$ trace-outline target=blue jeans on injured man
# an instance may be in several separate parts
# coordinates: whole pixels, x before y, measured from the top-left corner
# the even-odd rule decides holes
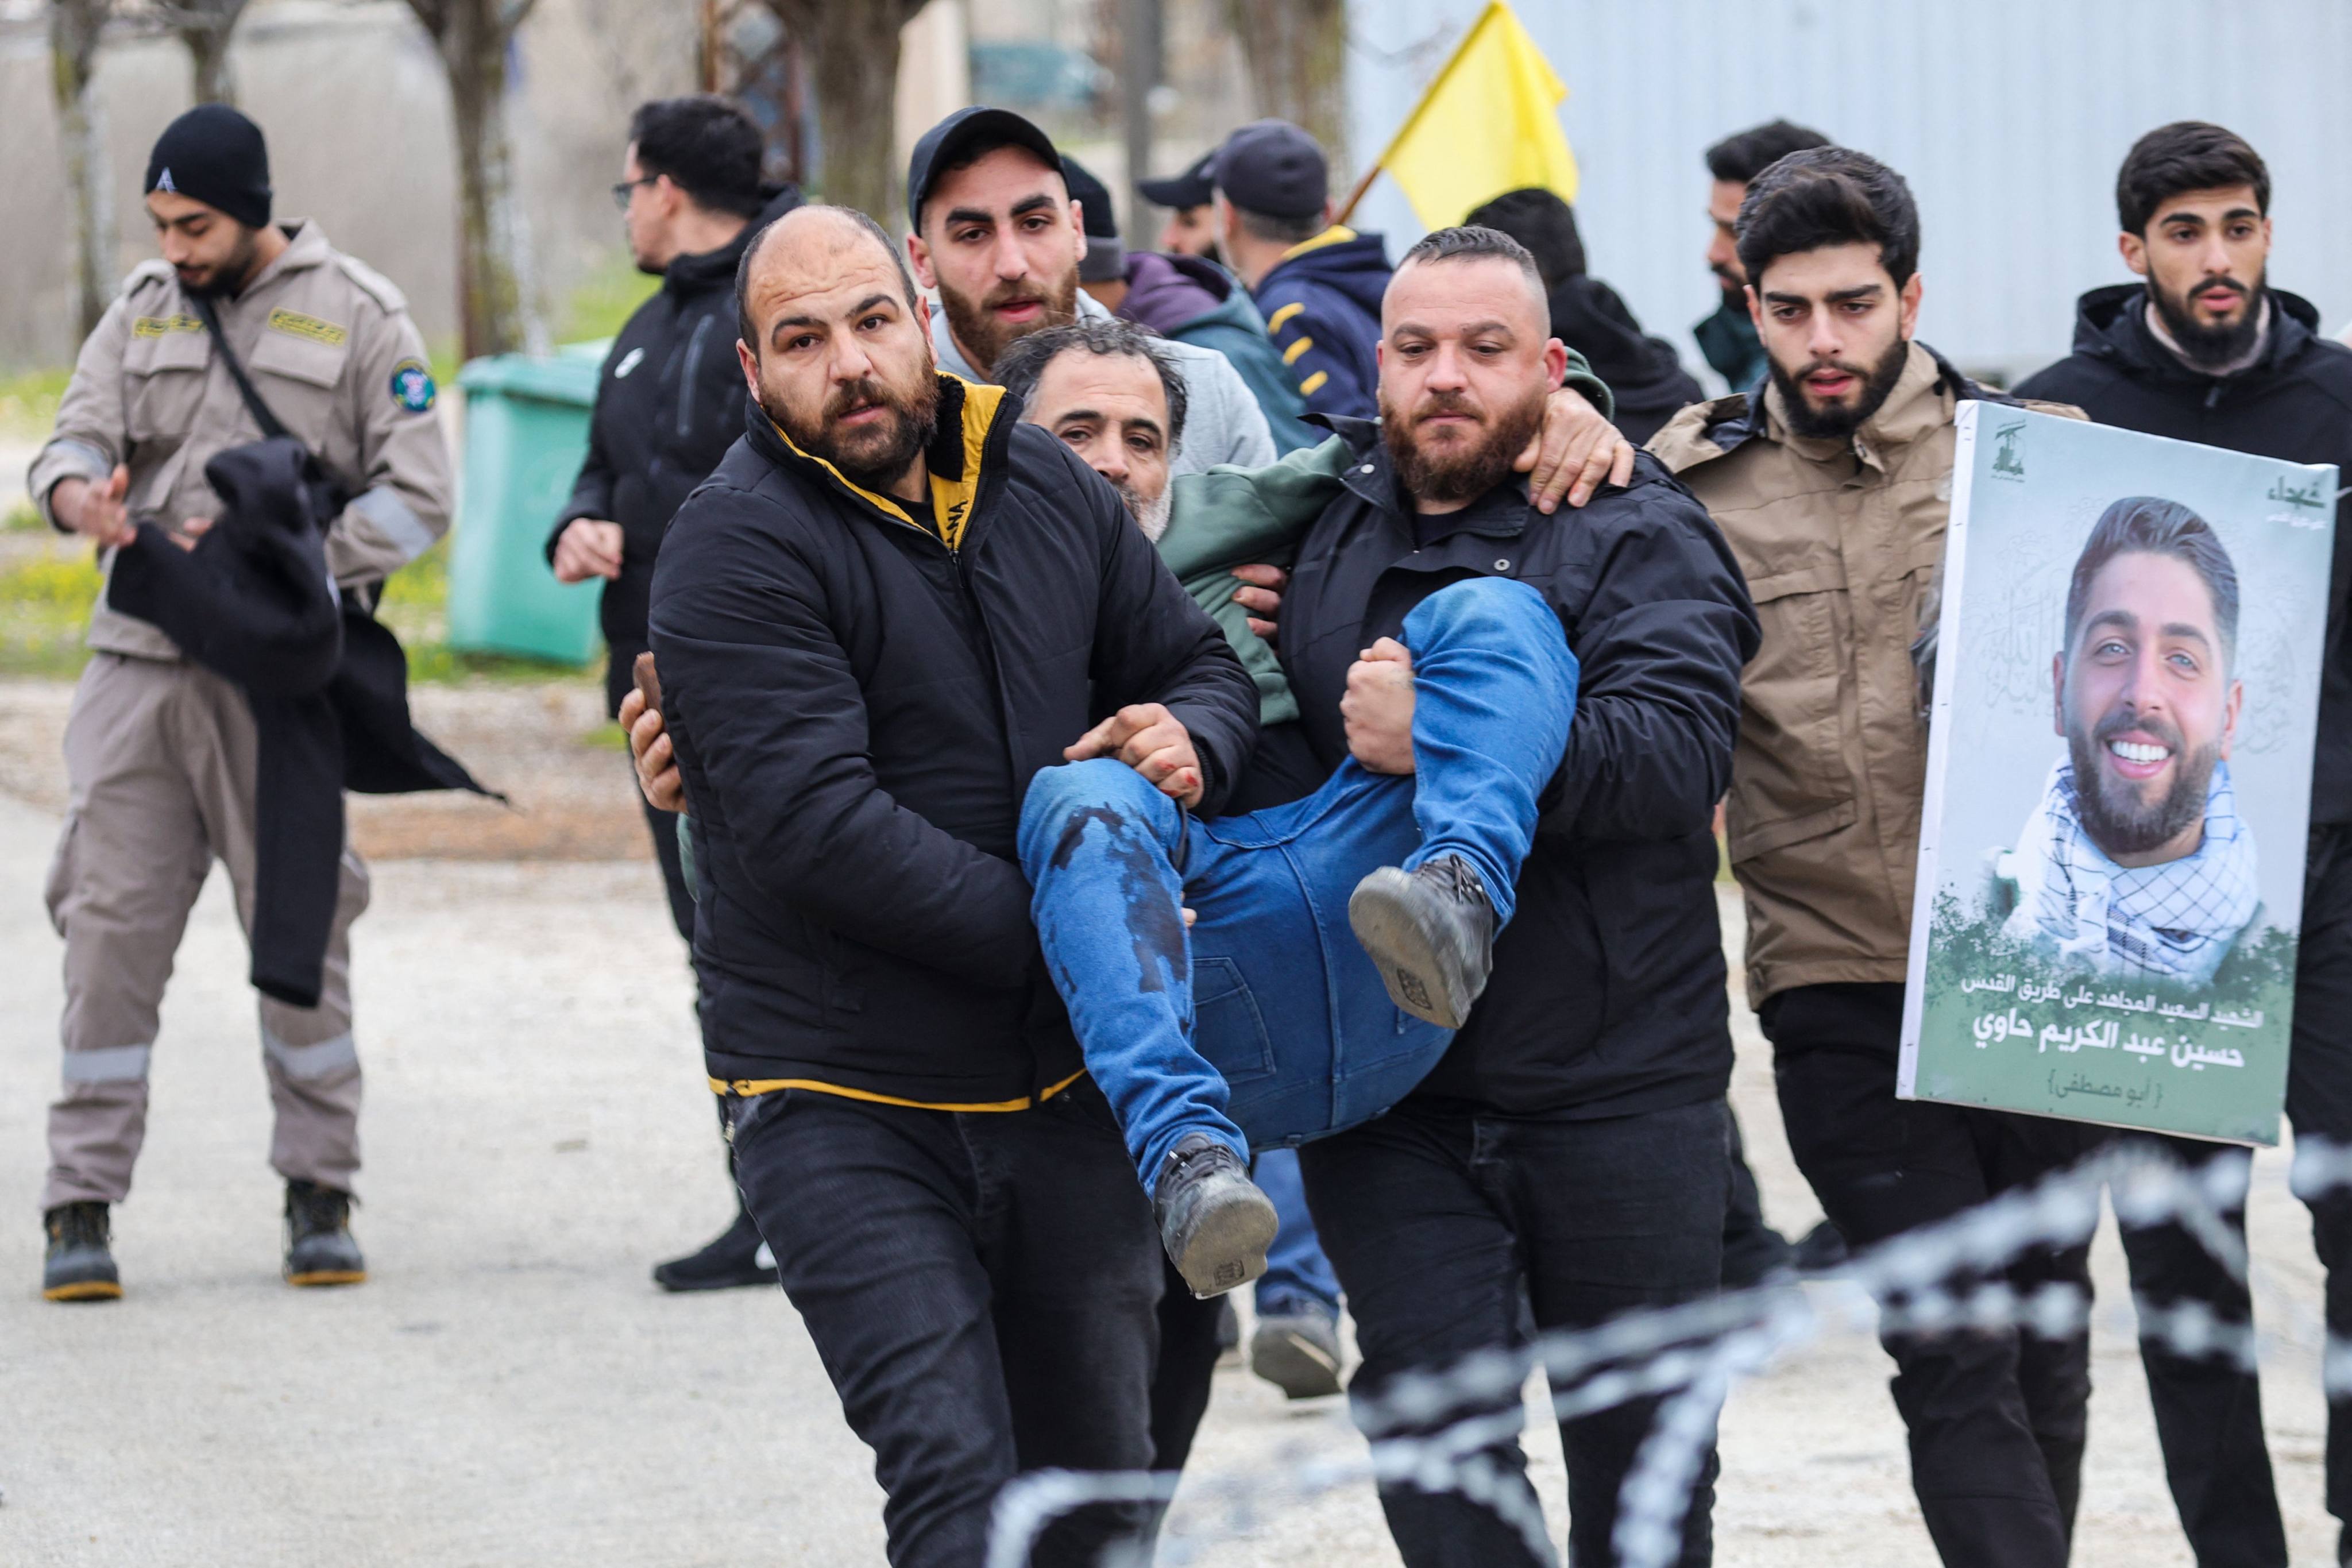
[[[1413,776],[1375,775],[1349,758],[1314,795],[1277,808],[1204,821],[1189,815],[1126,764],[1104,758],[1041,771],[1024,799],[1019,846],[1045,957],[1066,1005],[1091,1074],[1112,1104],[1147,1191],[1179,1138],[1205,1131],[1246,1158],[1250,1149],[1299,1144],[1377,1117],[1418,1084],[1451,1042],[1451,1032],[1397,1009],[1347,921],[1349,896],[1372,869],[1457,855],[1478,874],[1502,926],[1514,910],[1514,884],[1532,844],[1539,795],[1559,768],[1574,708],[1578,668],[1557,617],[1535,589],[1507,579],[1475,579],[1439,590],[1407,616],[1402,637],[1414,660]],[[1189,933],[1181,921],[1183,906],[1198,912]]]

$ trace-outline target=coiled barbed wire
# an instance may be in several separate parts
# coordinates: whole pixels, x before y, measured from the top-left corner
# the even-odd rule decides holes
[[[1187,1494],[1227,1509],[1227,1535],[1245,1530],[1266,1498],[1308,1496],[1363,1481],[1456,1494],[1492,1510],[1521,1536],[1537,1563],[1558,1562],[1539,1505],[1492,1460],[1490,1449],[1518,1436],[1526,1421],[1521,1394],[1535,1369],[1545,1372],[1555,1419],[1565,1421],[1641,1399],[1660,1399],[1652,1427],[1622,1484],[1612,1544],[1622,1568],[1666,1568],[1680,1556],[1682,1525],[1714,1447],[1718,1415],[1734,1382],[1822,1331],[1823,1313],[1886,1336],[2013,1331],[2057,1341],[2088,1332],[2092,1300],[2081,1287],[2056,1279],[2022,1292],[2000,1275],[2032,1252],[2087,1246],[2106,1199],[2125,1227],[2179,1225],[2236,1281],[2247,1279],[2248,1252],[2225,1216],[2246,1202],[2252,1160],[2219,1158],[2188,1168],[2168,1152],[2126,1140],[2039,1182],[1875,1246],[1824,1277],[1785,1275],[1740,1290],[1540,1336],[1522,1347],[1481,1350],[1446,1365],[1400,1374],[1377,1392],[1352,1397],[1354,1422],[1370,1441],[1360,1458],[1307,1458],[1277,1472],[1193,1479]],[[1066,1513],[1097,1504],[1169,1504],[1179,1483],[1174,1472],[1038,1470],[1008,1483],[995,1502],[987,1568],[1023,1568],[1040,1533]],[[2190,1359],[2218,1359],[2252,1371],[2260,1349],[2252,1323],[2224,1321],[2205,1302],[2135,1300],[2139,1340]],[[2352,1191],[2352,1145],[2299,1140],[2290,1170],[2290,1189],[2305,1202]],[[2324,1344],[2324,1386],[2330,1400],[2352,1396],[2352,1341],[2328,1334]],[[1202,1542],[1166,1542],[1161,1561],[1186,1562]]]

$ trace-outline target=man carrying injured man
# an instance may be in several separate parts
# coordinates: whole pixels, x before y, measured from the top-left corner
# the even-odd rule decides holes
[[[1022,853],[1049,969],[1070,1008],[1089,1069],[1117,1112],[1171,1257],[1195,1293],[1210,1297],[1257,1277],[1275,1226],[1272,1207],[1244,1175],[1250,1148],[1294,1143],[1376,1116],[1419,1081],[1481,989],[1545,785],[1558,767],[1575,700],[1576,663],[1540,594],[1520,583],[1482,580],[1450,587],[1365,656],[1366,678],[1402,696],[1405,724],[1377,753],[1348,761],[1306,799],[1205,825],[1181,809],[1199,798],[1198,774],[1160,769],[1140,715],[1113,714],[1066,750],[1073,764],[1039,773],[1024,807]],[[1224,612],[1230,641],[1249,652],[1270,729],[1260,751],[1276,794],[1297,794],[1307,760],[1281,671],[1231,595],[1231,567],[1288,552],[1329,486],[1328,463],[1203,476],[1188,527],[1171,531],[1169,467],[1181,439],[1185,384],[1157,337],[1126,323],[1084,321],[1018,340],[997,369],[1032,424],[1044,424],[1106,479],[1204,605]],[[1558,363],[1513,426],[1475,443],[1482,452],[1507,435],[1505,471],[1542,432],[1548,393],[1566,379],[1570,357],[1554,342],[1533,352]],[[658,717],[633,700],[624,717],[656,800],[678,789]],[[1205,838],[1171,847],[1185,867],[1183,914],[1169,845],[1146,842],[1181,822]],[[1606,397],[1579,363],[1579,394]]]

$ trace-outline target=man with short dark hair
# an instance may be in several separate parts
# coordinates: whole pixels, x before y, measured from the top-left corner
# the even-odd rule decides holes
[[[1927,755],[1922,662],[1935,629],[1959,401],[2010,400],[1965,378],[1914,337],[1921,293],[1917,210],[1900,174],[1864,154],[1825,145],[1783,155],[1749,183],[1737,222],[1738,257],[1769,371],[1757,388],[1683,410],[1651,445],[1722,524],[1755,598],[1763,642],[1744,677],[1738,746],[1727,802],[1727,852],[1748,910],[1747,995],[1774,1048],[1776,1081],[1793,1154],[1837,1230],[1861,1247],[1952,1216],[2072,1162],[2084,1141],[2073,1123],[1895,1097],[1896,1068]],[[1881,1334],[1897,1369],[1891,1390],[1908,1429],[1914,1485],[1936,1549],[1952,1568],[2063,1568],[2078,1493],[2088,1390],[2087,1339],[2042,1340],[2014,1330],[1898,1332]],[[2022,1292],[2053,1280],[2087,1287],[2087,1247],[2027,1254],[1999,1276]]]
[[[1213,168],[1218,233],[1234,271],[1247,285],[1310,413],[1361,418],[1375,417],[1381,302],[1391,275],[1382,236],[1359,233],[1335,221],[1326,154],[1307,131],[1285,121],[1265,119],[1238,129],[1219,147]]]
[[[1461,584],[1532,586],[1553,612],[1580,666],[1574,726],[1540,810],[1484,992],[1425,1078],[1382,1117],[1301,1148],[1308,1200],[1356,1319],[1364,1361],[1352,1385],[1367,1422],[1394,1381],[1414,1370],[1518,1344],[1523,1300],[1541,1330],[1569,1330],[1717,1289],[1727,1176],[1724,1097],[1731,1057],[1717,910],[1712,811],[1729,773],[1740,668],[1754,648],[1754,619],[1736,566],[1713,525],[1655,462],[1643,459],[1570,519],[1533,506],[1509,456],[1561,363],[1538,269],[1522,247],[1491,230],[1433,233],[1407,254],[1386,294],[1378,354],[1381,422],[1335,419],[1336,438],[1312,455],[1328,477],[1313,498],[1282,623],[1282,663],[1313,755],[1326,772],[1411,731],[1415,681],[1395,662],[1358,657]],[[1573,1561],[1612,1561],[1621,1489],[1657,1409],[1654,1400],[1564,1421]],[[1541,1559],[1499,1510],[1399,1480],[1381,1487],[1382,1509],[1407,1564],[1496,1564]],[[1462,1457],[1491,1476],[1520,1517],[1538,1511],[1516,1436],[1516,1389],[1491,1414],[1512,1433]],[[1712,1459],[1679,1526],[1681,1563],[1709,1560]],[[1408,1415],[1374,1437],[1419,1431]]]
[[[545,550],[558,580],[570,584],[601,577],[600,624],[609,650],[605,683],[608,712],[615,712],[632,684],[633,662],[649,647],[646,617],[656,552],[672,515],[742,432],[742,375],[735,359],[734,271],[752,230],[800,204],[797,188],[771,189],[762,183],[763,137],[750,115],[721,98],[700,95],[646,102],[633,115],[621,181],[614,188],[634,263],[663,283],[631,316],[609,348],[600,374],[586,455],[571,498],[550,532]],[[657,1264],[653,1277],[665,1289],[688,1290],[773,1283],[774,1269],[761,1261],[761,1238],[739,1197],[735,1219],[720,1236],[695,1253]],[[695,909],[681,866],[678,817],[642,802],[678,935],[691,946]]]
[[[2100,423],[2302,463],[2333,463],[2352,476],[2352,351],[2318,334],[2318,314],[2304,299],[2269,285],[2271,175],[2256,151],[2220,125],[2185,121],[2152,130],[2131,148],[2117,176],[2118,250],[2140,282],[2094,289],[2080,299],[2073,353],[2021,384],[2021,393],[2074,403]],[[2339,500],[2321,676],[2307,867],[2286,1110],[2297,1137],[2352,1142],[2352,515]],[[2200,1568],[2284,1564],[2287,1551],[2264,1441],[2256,1373],[2224,1359],[2184,1357],[2144,1338],[2141,1350],[2176,1504]],[[2251,1323],[2251,1292],[2179,1226],[2124,1229],[2135,1294],[2155,1307],[2194,1302],[2232,1325]],[[2331,1335],[2352,1335],[2352,1196],[2339,1191],[2307,1194],[2316,1251],[2326,1272],[2326,1318]],[[2331,1394],[2326,1468],[2327,1509],[2345,1525],[2338,1555],[2352,1552],[2352,1405]],[[2245,1192],[2249,1152],[2189,1140],[2157,1141],[2225,1191]],[[2223,1209],[2225,1221],[2242,1237],[2243,1198]]]
[[[2095,526],[2073,571],[2053,673],[2053,727],[2066,744],[2013,852],[2000,859],[1995,875],[2017,890],[2004,934],[2056,960],[2129,981],[2209,982],[2259,905],[2254,834],[2237,813],[2228,764],[2244,695],[2236,663],[2239,598],[2235,565],[2209,524],[2182,503],[2143,495],[2111,502]]]
[[[1162,1272],[1150,1210],[1100,1090],[1091,1084],[1040,958],[1013,837],[1028,780],[1103,721],[1119,725],[1118,758],[1200,810],[1216,810],[1255,736],[1256,693],[1223,637],[1162,566],[1112,489],[1048,432],[1015,423],[1003,390],[938,373],[920,297],[890,238],[862,214],[820,206],[789,214],[757,235],[738,268],[748,431],[677,515],[656,564],[651,626],[674,749],[702,848],[696,943],[709,1081],[728,1103],[742,1190],[856,1430],[875,1450],[893,1564],[966,1568],[984,1554],[994,1494],[1021,1469],[1139,1469],[1152,1459],[1148,1405]],[[1086,1564],[1143,1524],[1140,1510],[1084,1510],[1047,1531],[1038,1561]]]
[[[1735,393],[1751,388],[1765,372],[1767,358],[1750,317],[1745,291],[1746,280],[1735,243],[1734,226],[1749,184],[1774,162],[1790,153],[1831,144],[1827,136],[1780,118],[1727,137],[1708,148],[1705,155],[1712,183],[1706,209],[1712,233],[1705,258],[1721,289],[1723,298],[1717,310],[1693,327],[1693,335],[1704,357]]]
[[[272,222],[271,171],[261,129],[232,108],[210,103],[174,119],[152,147],[142,188],[162,255],[137,267],[81,349],[49,439],[27,473],[32,500],[52,525],[96,542],[110,578],[119,552],[151,524],[191,547],[224,509],[205,472],[211,458],[266,434],[230,366],[232,353],[263,402],[349,498],[326,530],[324,561],[341,593],[370,603],[385,577],[428,549],[447,530],[453,487],[424,344],[396,286],[331,245],[313,221]],[[160,627],[115,607],[110,592],[100,596],[65,740],[70,808],[49,882],[49,911],[65,942],[62,1091],[49,1111],[44,1295],[56,1301],[115,1298],[121,1290],[110,1243],[110,1207],[126,1198],[143,1137],[159,1010],[188,915],[217,857],[229,875],[241,923],[255,924],[259,835],[257,724],[245,691],[193,658]],[[266,991],[260,1000],[259,1043],[276,1120],[269,1160],[286,1183],[286,1279],[296,1286],[358,1283],[367,1272],[349,1226],[362,1085],[349,989],[349,928],[369,902],[366,867],[343,846],[320,989],[305,1003]]]

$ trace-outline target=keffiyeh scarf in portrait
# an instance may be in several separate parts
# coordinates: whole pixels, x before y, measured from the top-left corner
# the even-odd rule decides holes
[[[2196,852],[2177,860],[2141,868],[2121,868],[2100,850],[2082,826],[2072,767],[2060,763],[2015,854],[2020,901],[2006,928],[2011,937],[2056,946],[2062,957],[2084,961],[2102,973],[2120,978],[2200,983],[2208,981],[2258,909],[2256,847],[2251,826],[2238,816],[2227,763],[2216,763],[2208,787],[2202,843]]]

